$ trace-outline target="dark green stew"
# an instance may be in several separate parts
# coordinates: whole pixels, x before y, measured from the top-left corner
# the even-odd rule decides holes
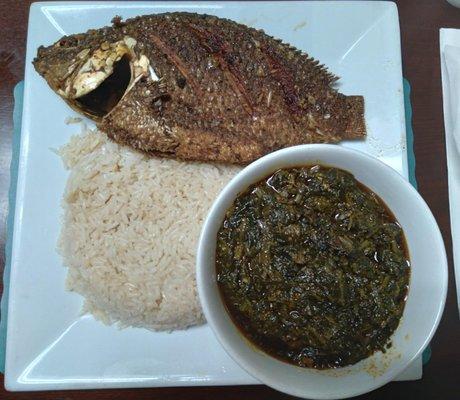
[[[217,278],[222,297],[232,320],[249,340],[268,354],[295,365],[323,369],[353,364],[379,350],[383,351],[391,345],[390,337],[397,327],[403,312],[409,283],[410,269],[409,259],[403,231],[395,218],[379,197],[356,180],[352,174],[339,169],[315,165],[281,170],[253,185],[239,195],[227,212],[217,238],[216,261]]]

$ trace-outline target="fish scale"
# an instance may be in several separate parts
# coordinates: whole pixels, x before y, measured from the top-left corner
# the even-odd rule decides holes
[[[364,101],[361,96],[345,96],[332,87],[338,78],[317,61],[294,47],[257,30],[230,20],[213,16],[181,12],[136,17],[122,22],[120,17],[113,18],[113,26],[90,30],[86,33],[64,37],[50,47],[39,47],[34,63],[36,69],[48,83],[71,107],[93,119],[101,130],[114,140],[133,147],[149,154],[191,160],[245,164],[275,150],[293,145],[311,143],[333,143],[346,139],[365,138]],[[116,67],[129,62],[130,76],[125,76],[127,68]],[[87,68],[96,65],[93,72]]]

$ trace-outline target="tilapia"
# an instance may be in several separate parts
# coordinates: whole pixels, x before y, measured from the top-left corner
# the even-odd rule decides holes
[[[189,160],[212,161],[245,164],[275,150],[293,145],[311,143],[332,143],[347,139],[363,138],[366,133],[364,118],[364,101],[362,96],[345,96],[336,90],[335,83],[338,78],[317,61],[301,51],[263,32],[229,20],[213,16],[180,12],[135,17],[124,21],[115,16],[110,26],[64,37],[49,47],[40,47],[34,62],[35,69],[45,78],[51,88],[74,109],[95,121],[99,128],[115,141],[151,154]]]

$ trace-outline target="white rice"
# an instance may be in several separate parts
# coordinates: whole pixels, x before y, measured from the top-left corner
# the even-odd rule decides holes
[[[63,201],[64,217],[58,248],[68,269],[67,289],[80,293],[85,299],[84,311],[109,324],[116,323],[120,326],[134,326],[157,330],[181,329],[204,321],[197,294],[195,275],[195,252],[202,223],[211,204],[222,187],[235,175],[240,168],[148,157],[112,142],[104,134],[86,129],[82,134],[71,138],[70,142],[58,151],[70,172]]]

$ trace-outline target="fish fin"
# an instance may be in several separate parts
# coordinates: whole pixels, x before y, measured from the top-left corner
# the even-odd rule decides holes
[[[270,37],[275,40],[280,48],[291,53],[293,58],[298,59],[307,59],[307,61],[310,65],[315,74],[320,80],[325,81],[330,85],[339,79],[339,77],[330,72],[326,66],[322,64],[316,59],[305,52],[289,44],[284,42],[280,39],[278,39]]]
[[[363,96],[346,96],[346,103],[349,114],[348,123],[347,127],[344,133],[343,139],[357,139],[362,138],[366,136],[366,129],[364,117],[364,100]]]
[[[264,35],[267,41],[271,41],[275,43],[283,52],[287,51],[296,59],[306,59],[308,63],[310,63],[311,67],[314,71],[316,76],[320,79],[324,80],[330,85],[340,78],[336,76],[329,71],[325,65],[319,64],[319,61],[312,57],[310,55],[303,51],[290,44],[286,43],[281,39],[268,35],[263,29],[248,28],[255,32],[260,35],[260,34]]]

